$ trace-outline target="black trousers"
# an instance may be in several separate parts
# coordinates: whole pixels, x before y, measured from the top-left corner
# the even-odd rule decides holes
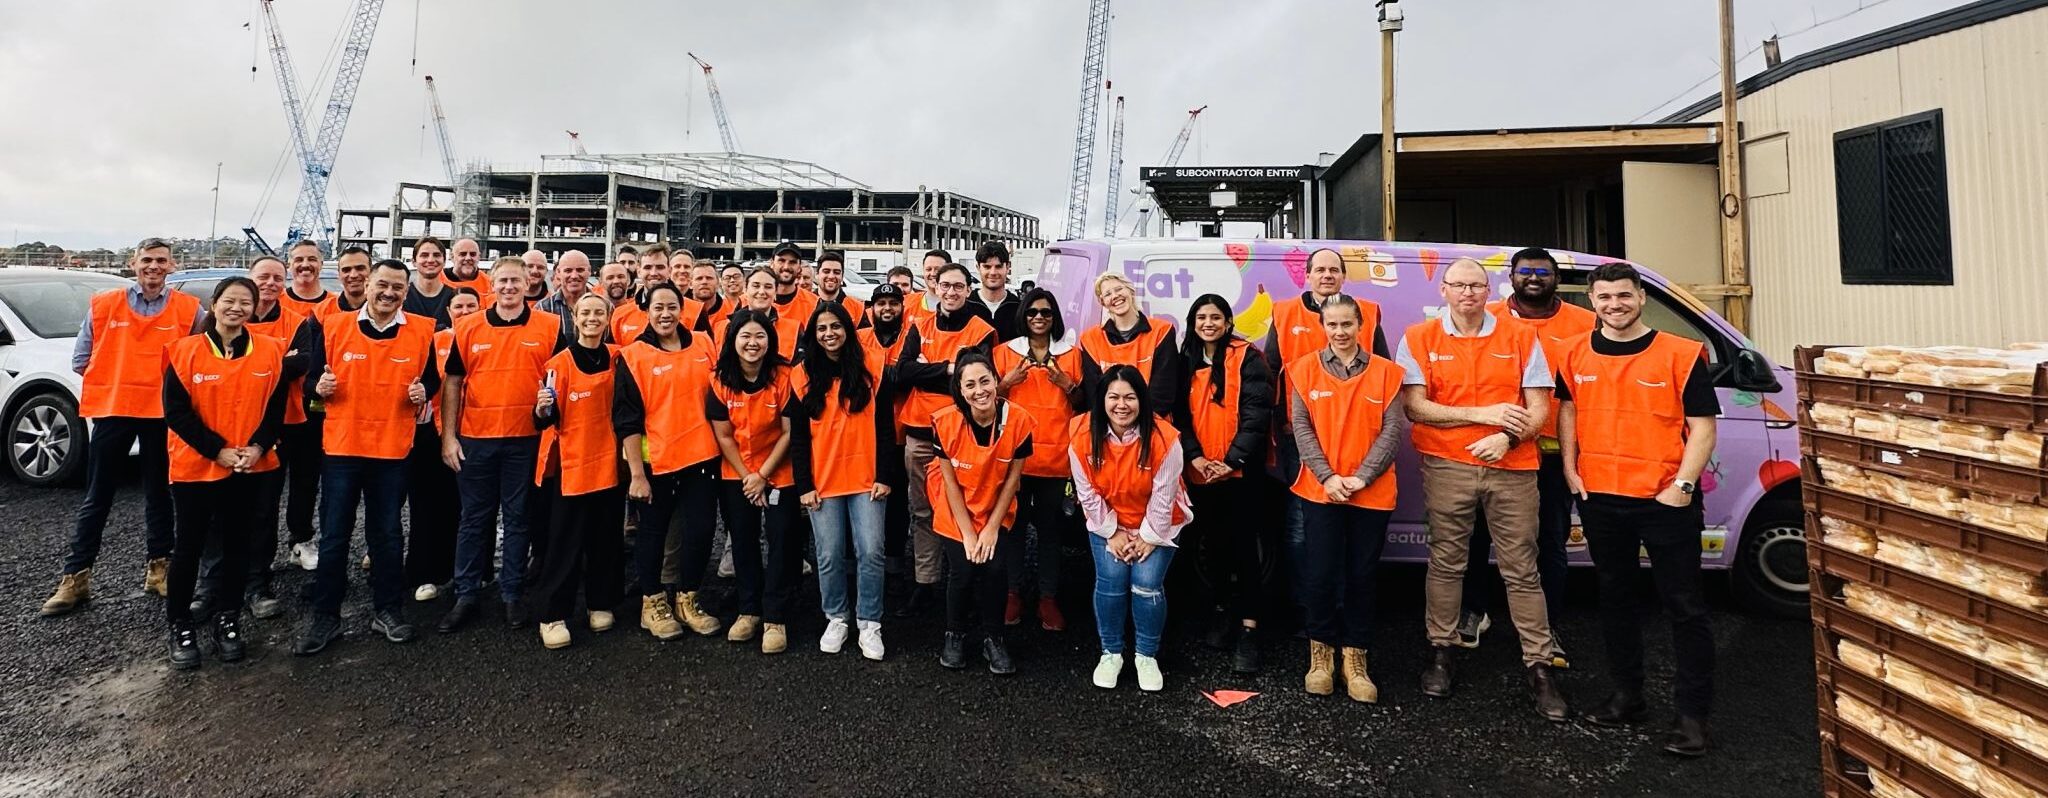
[[[177,483],[170,486],[176,505],[176,538],[168,574],[166,616],[172,628],[188,627],[194,623],[190,608],[197,581],[199,565],[209,539],[218,539],[221,558],[220,583],[213,602],[216,613],[238,613],[242,609],[245,579],[260,506],[250,498],[259,495],[261,475],[236,473],[218,481]]]
[[[1544,453],[1541,458],[1538,474],[1538,489],[1540,495],[1537,562],[1540,581],[1550,617],[1554,619],[1561,615],[1569,568],[1567,547],[1573,507],[1576,500],[1564,478],[1561,454]],[[1468,566],[1464,582],[1463,603],[1466,611],[1481,612],[1504,607],[1494,601],[1495,586],[1499,581],[1497,569],[1475,567],[1489,561],[1491,554],[1491,538],[1482,510],[1476,519],[1469,545]]]
[[[416,425],[415,441],[408,455],[409,478],[407,484],[408,523],[404,568],[404,584],[410,586],[443,585],[452,581],[454,574],[455,549],[461,506],[456,476],[441,459],[441,438],[433,424]]]
[[[890,484],[891,491],[886,501],[884,521],[884,551],[890,555],[907,557],[911,556],[909,536],[909,485],[916,485],[921,491],[923,475],[913,475]],[[903,462],[903,446],[890,441],[878,441],[877,446],[887,449],[880,457],[892,458],[884,462]]]
[[[766,623],[786,624],[795,589],[801,577],[802,541],[808,537],[808,530],[799,526],[797,497],[793,488],[771,489],[772,499],[766,507],[756,506],[745,497],[738,480],[719,480],[719,500],[733,555],[737,594],[737,614],[758,616]],[[766,542],[765,561],[762,544],[765,536]]]
[[[1268,551],[1277,551],[1279,525],[1270,521],[1271,505],[1263,503],[1269,491],[1249,475],[1213,483],[1187,486],[1194,518],[1183,531],[1182,550],[1193,549],[1191,560],[1217,609],[1229,618],[1259,621],[1265,589],[1261,547],[1262,534],[1268,541]]]
[[[590,611],[610,611],[621,603],[624,486],[573,496],[560,496],[559,479],[551,478],[537,490],[531,529],[533,541],[547,541],[544,548],[538,546],[537,577],[527,592],[528,602],[542,622],[563,622],[574,613],[579,587]]]
[[[1335,646],[1371,650],[1376,624],[1376,572],[1384,547],[1391,511],[1303,501],[1304,539],[1300,590],[1307,636],[1314,641]]]
[[[1006,566],[1009,592],[1024,593],[1029,573],[1027,566],[1035,562],[1037,570],[1036,587],[1038,597],[1054,597],[1058,591],[1062,543],[1068,538],[1070,525],[1064,511],[1069,478],[1022,476],[1017,496],[1019,521],[1029,523],[1030,545],[1009,545],[1011,561]],[[1022,538],[1024,524],[1020,523],[1015,533]]]
[[[273,583],[271,565],[277,549],[276,507],[284,488],[286,477],[281,468],[255,474],[256,506],[247,540],[249,545],[245,561],[245,575],[241,588],[245,594],[268,593]],[[221,538],[215,535],[205,546],[198,572],[197,594],[210,597],[217,594],[221,588],[220,573],[225,564]],[[178,504],[173,490],[174,505]]]
[[[978,564],[969,561],[963,543],[941,537],[941,548],[947,564],[946,591],[946,632],[966,634],[978,630],[990,636],[1001,636],[1004,628],[1004,606],[1007,590],[1006,563],[1010,556],[1009,550],[1017,545],[1013,530],[1005,529],[999,532],[997,547],[987,562]]]
[[[1611,676],[1618,689],[1640,693],[1644,679],[1642,635],[1637,612],[1636,589],[1640,572],[1639,551],[1648,552],[1654,585],[1671,620],[1675,667],[1674,702],[1680,714],[1704,719],[1709,713],[1713,699],[1714,642],[1701,575],[1701,532],[1703,528],[1703,509],[1697,497],[1690,507],[1674,508],[1649,500],[1593,493],[1579,508],[1587,542],[1599,576],[1602,628]]]
[[[717,462],[715,458],[668,474],[649,476],[652,497],[646,502],[634,502],[640,509],[640,520],[633,551],[637,589],[643,595],[656,595],[671,589],[681,592],[694,592],[701,583],[708,563],[717,513]],[[680,575],[677,585],[665,585],[661,577],[666,529],[680,513],[683,532]]]
[[[158,419],[106,417],[93,420],[88,444],[86,496],[77,510],[75,527],[63,572],[70,575],[93,567],[100,550],[104,529],[119,486],[121,467],[131,447],[139,446],[142,484],[145,499],[144,528],[146,555],[149,559],[169,558],[175,546],[174,514],[169,487],[165,421]]]
[[[282,428],[278,450],[288,491],[284,513],[287,543],[294,544],[312,540],[316,533],[317,501],[324,451],[324,414],[310,414],[307,423],[286,426]],[[277,520],[276,508],[267,502],[265,523],[274,528]]]

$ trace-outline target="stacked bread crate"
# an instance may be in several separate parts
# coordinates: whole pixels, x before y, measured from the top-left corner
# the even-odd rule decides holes
[[[2021,344],[2002,350],[1955,347],[1809,347],[1797,352],[1804,487],[1813,593],[1823,782],[1829,796],[2048,798],[2048,547],[2048,467],[2042,456],[2048,421],[2048,344]]]

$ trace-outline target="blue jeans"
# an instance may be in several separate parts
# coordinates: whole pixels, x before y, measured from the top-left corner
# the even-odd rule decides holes
[[[847,595],[850,537],[854,570],[857,577],[857,620],[879,622],[883,617],[885,572],[884,521],[887,500],[873,500],[865,493],[823,499],[821,507],[810,514],[823,613],[830,618],[847,619]]]
[[[464,455],[457,480],[462,510],[456,545],[456,593],[464,598],[479,593],[490,566],[496,535],[491,523],[494,513],[501,519],[504,532],[504,548],[498,583],[502,598],[509,604],[519,600],[526,570],[530,543],[526,516],[538,449],[538,436],[506,438],[459,438]]]
[[[1126,615],[1130,615],[1136,638],[1136,653],[1141,656],[1156,656],[1167,611],[1164,584],[1175,547],[1156,547],[1150,555],[1136,564],[1128,564],[1117,559],[1108,552],[1106,539],[1091,532],[1088,536],[1096,570],[1094,608],[1101,645],[1104,653],[1121,654],[1125,651],[1124,624]]]
[[[322,518],[319,540],[319,559],[314,580],[313,605],[315,614],[338,617],[347,586],[347,572],[352,566],[349,551],[357,505],[363,505],[365,540],[371,562],[370,581],[376,610],[397,610],[402,607],[402,558],[401,515],[408,475],[405,461],[329,455],[323,463],[319,508]]]

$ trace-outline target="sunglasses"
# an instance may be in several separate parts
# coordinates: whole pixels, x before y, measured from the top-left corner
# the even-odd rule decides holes
[[[1039,307],[1033,307],[1025,310],[1024,314],[1026,318],[1049,318],[1055,315],[1053,310],[1049,308]]]
[[[1555,273],[1552,269],[1540,267],[1519,267],[1515,269],[1514,273],[1521,276],[1532,277],[1548,277]]]

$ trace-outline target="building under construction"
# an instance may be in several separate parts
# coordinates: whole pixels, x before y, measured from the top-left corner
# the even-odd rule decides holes
[[[817,255],[828,248],[845,251],[849,268],[870,272],[885,270],[929,249],[945,249],[964,259],[984,241],[1003,241],[1015,250],[1044,247],[1037,217],[958,194],[939,190],[877,191],[847,176],[810,163],[742,154],[687,153],[679,154],[592,154],[544,156],[539,170],[504,170],[475,164],[457,187],[401,183],[389,208],[340,210],[336,236],[341,246],[362,245],[383,256],[410,258],[410,242],[423,234],[479,240],[487,257],[539,249],[553,258],[576,249],[602,264],[620,247],[662,242],[690,248],[703,258],[727,261],[766,259],[780,242],[791,241]]]

